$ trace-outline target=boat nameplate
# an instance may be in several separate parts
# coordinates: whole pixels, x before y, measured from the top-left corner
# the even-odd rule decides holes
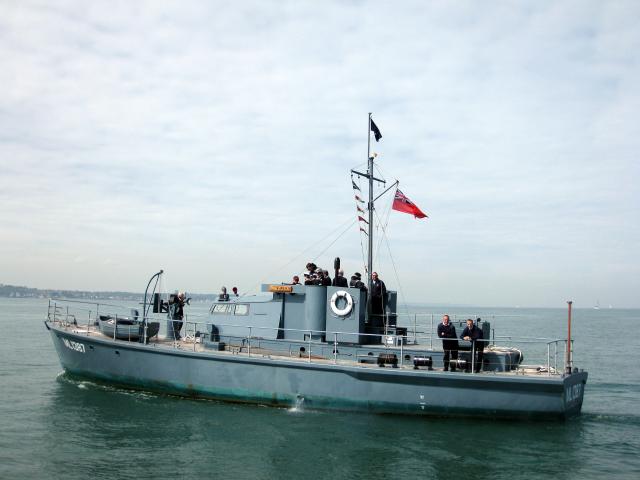
[[[293,289],[293,287],[289,285],[270,285],[269,288],[269,292],[276,293],[292,293]]]

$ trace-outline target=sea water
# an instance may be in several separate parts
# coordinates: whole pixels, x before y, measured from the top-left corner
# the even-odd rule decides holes
[[[576,366],[590,372],[581,416],[568,421],[498,421],[478,419],[435,418],[314,411],[304,407],[303,398],[295,409],[277,408],[188,399],[112,387],[64,375],[44,324],[48,301],[33,299],[0,299],[0,479],[49,478],[80,479],[202,478],[251,479],[308,478],[353,479],[412,478],[473,479],[555,478],[560,479],[640,479],[640,359],[635,332],[640,324],[640,310],[575,309],[572,326]],[[498,336],[562,338],[566,335],[566,309],[485,309],[468,307],[446,309],[455,318],[478,317],[490,320]],[[194,304],[187,312],[205,312],[207,306]],[[537,358],[525,357],[525,363],[546,358],[546,346]],[[433,307],[435,324],[445,309]]]

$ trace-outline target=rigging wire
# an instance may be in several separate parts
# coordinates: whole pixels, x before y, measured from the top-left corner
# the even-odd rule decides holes
[[[383,229],[383,235],[387,248],[393,269],[395,278],[398,286],[398,291],[400,295],[402,303],[406,314],[409,315],[409,311],[403,289],[401,284],[400,279],[390,246],[388,237],[386,233],[386,229]],[[396,311],[398,308],[396,305]]]
[[[363,234],[361,229],[360,222],[358,222],[358,237],[360,240],[360,255],[362,255],[362,266],[366,265],[367,261],[365,259],[364,250],[365,248],[362,242],[363,236],[365,237],[369,234]],[[358,191],[362,194],[360,175],[358,175]],[[356,210],[360,215],[360,210],[357,209],[361,207],[356,200]],[[353,182],[353,174],[351,174],[351,179]],[[355,192],[354,193],[355,196]]]
[[[367,233],[363,234],[360,223],[358,222],[359,231],[358,231],[361,249],[359,250],[361,251],[363,271],[366,271],[365,264],[366,266],[365,250],[365,246],[363,243],[363,237],[369,236]],[[358,188],[360,193],[362,193],[361,186],[361,177],[362,176],[358,175]],[[356,200],[356,208],[360,208],[358,203]],[[354,175],[352,173],[351,178],[355,183],[353,179]],[[361,213],[357,210],[359,215]],[[355,190],[354,193],[355,196]]]
[[[386,207],[381,211],[383,212],[382,216],[378,216],[377,212],[374,209],[375,216],[377,217],[379,228],[384,232],[388,224],[390,217],[392,202],[389,202]],[[376,262],[379,260],[380,254],[381,249],[380,248],[383,240],[382,235],[378,235],[379,239],[375,249],[376,254],[375,258]],[[385,222],[382,222],[381,218],[385,218]]]
[[[334,244],[351,228],[356,221],[357,220],[353,220],[342,232],[339,236],[334,239],[328,246],[315,257],[313,259],[314,261],[322,255]]]
[[[368,248],[368,240],[366,248],[363,244],[363,235],[364,234],[360,233],[361,253],[362,254],[363,270],[365,271],[367,279],[371,274],[373,272],[368,272],[368,267],[366,259],[366,251]],[[375,169],[377,169],[382,180],[385,180],[385,178],[381,171],[374,162],[374,171],[370,173],[375,176]],[[378,243],[377,247],[373,247],[375,252],[379,252],[381,239]],[[378,230],[378,225],[374,223],[371,227],[374,229]],[[360,184],[361,176],[358,174],[359,188]],[[377,215],[374,209],[374,215],[377,216]],[[368,161],[366,165],[368,169]],[[369,209],[372,206],[368,205]],[[374,259],[377,261],[377,258]],[[363,166],[366,164],[362,164]],[[386,215],[388,216],[388,212]],[[372,258],[374,257],[372,254]],[[374,155],[377,156],[377,154]],[[352,176],[353,179],[353,173]],[[359,191],[362,192],[362,190]]]
[[[248,292],[255,291],[263,282],[267,278],[275,274],[280,272],[311,250],[331,236],[335,234],[335,232],[344,227],[348,223],[348,229],[352,226],[355,221],[351,215],[347,220],[341,223],[328,234],[309,246],[284,264],[276,269],[272,270],[267,277],[262,277],[257,284],[255,284],[249,289],[242,293],[241,296],[246,296]],[[344,232],[339,235],[344,235]],[[335,243],[335,239],[333,243]]]

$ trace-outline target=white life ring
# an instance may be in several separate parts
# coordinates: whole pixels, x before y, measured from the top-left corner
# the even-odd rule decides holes
[[[346,316],[350,314],[353,308],[353,298],[347,291],[341,290],[335,292],[331,298],[330,303],[331,309],[333,313],[339,316]],[[347,304],[342,308],[338,308],[336,304],[339,298],[344,298]]]

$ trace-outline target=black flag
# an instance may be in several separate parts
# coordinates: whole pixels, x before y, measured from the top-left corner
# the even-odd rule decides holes
[[[374,134],[376,142],[378,142],[382,137],[382,136],[379,129],[372,119],[370,119],[371,130]]]
[[[352,186],[354,190],[358,190],[361,191],[359,187],[357,186],[353,180],[352,181]]]

